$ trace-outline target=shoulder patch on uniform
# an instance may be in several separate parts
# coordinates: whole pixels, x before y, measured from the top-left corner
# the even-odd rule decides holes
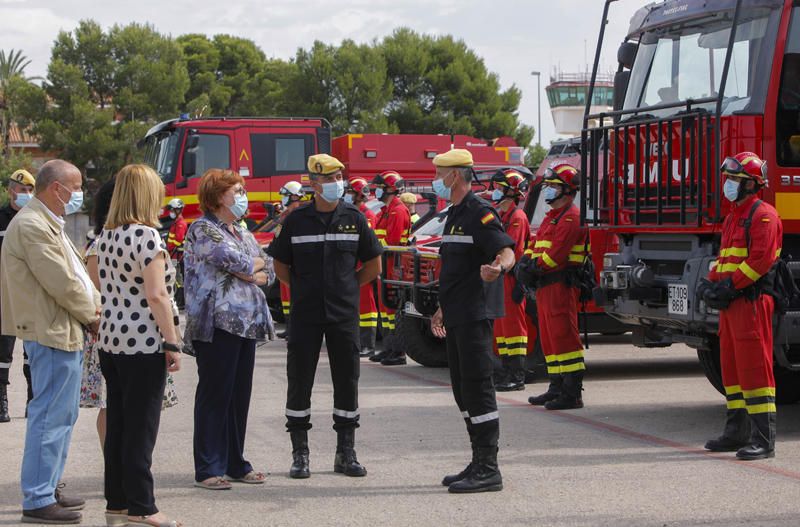
[[[480,219],[481,223],[485,225],[492,221],[494,219],[494,215],[490,212],[489,212]]]
[[[520,223],[519,222],[515,222],[511,224],[512,226],[516,227],[520,225]]]
[[[767,223],[771,221],[770,218],[766,217],[762,217],[764,218],[761,218],[761,221]]]
[[[563,219],[568,222],[572,222],[574,221],[573,218],[569,217],[567,217]]]

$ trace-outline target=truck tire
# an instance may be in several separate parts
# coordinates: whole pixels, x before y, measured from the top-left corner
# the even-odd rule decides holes
[[[397,312],[394,340],[395,349],[406,353],[407,356],[423,366],[430,367],[447,367],[447,358],[445,341],[433,336],[430,330],[430,320],[426,318],[421,318],[409,316],[403,316],[401,312]]]
[[[721,395],[725,394],[721,371],[719,339],[711,337],[709,349],[698,349],[697,354],[701,365],[705,375],[711,384]]]
[[[800,371],[789,370],[775,363],[774,366],[774,374],[776,386],[776,403],[780,405],[787,404],[793,404],[800,401]]]
[[[776,386],[776,404],[782,405],[787,404],[793,404],[800,401],[800,371],[795,371],[789,370],[775,363],[773,368]],[[725,394],[721,371],[720,358],[720,349],[718,339],[713,339],[709,350],[697,350],[698,356],[704,372],[708,380],[717,391],[724,395]]]

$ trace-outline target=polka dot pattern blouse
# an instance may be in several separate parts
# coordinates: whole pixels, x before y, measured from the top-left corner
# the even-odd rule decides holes
[[[144,225],[130,224],[102,231],[97,242],[98,267],[102,297],[101,322],[98,340],[99,351],[118,354],[145,354],[160,353],[162,338],[145,296],[143,270],[160,253],[165,254],[165,264],[167,291],[171,297],[174,289],[175,272],[165,247],[156,229]],[[177,319],[177,309],[173,301],[173,315]]]

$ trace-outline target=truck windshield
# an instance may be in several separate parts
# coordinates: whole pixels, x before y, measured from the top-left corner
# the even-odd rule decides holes
[[[180,133],[176,130],[168,132],[161,132],[148,137],[146,141],[144,160],[147,164],[154,168],[161,178],[166,183],[174,182],[177,163],[177,150],[180,139]]]
[[[643,109],[649,113],[660,117],[676,113],[681,107],[655,111],[645,110],[650,106],[718,96],[732,23],[732,13],[716,13],[711,16],[687,21],[671,26],[643,32],[632,71],[623,109]],[[780,13],[778,9],[754,8],[741,12],[732,51],[728,78],[723,99],[722,111],[723,115],[735,112],[763,113]],[[716,103],[709,103],[703,106],[712,111]]]

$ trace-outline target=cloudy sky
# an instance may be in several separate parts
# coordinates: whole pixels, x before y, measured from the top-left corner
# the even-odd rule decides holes
[[[542,71],[542,143],[547,144],[556,137],[543,88],[554,70],[570,73],[585,71],[593,58],[604,0],[281,0],[234,0],[220,1],[198,0],[139,0],[132,2],[73,0],[0,0],[0,50],[21,49],[32,61],[28,71],[32,75],[44,75],[50,55],[50,48],[59,30],[72,30],[81,19],[94,19],[104,27],[136,21],[151,23],[161,32],[176,36],[191,32],[209,34],[227,33],[254,40],[268,56],[287,59],[293,56],[297,48],[310,46],[314,40],[336,43],[347,37],[362,43],[387,35],[396,27],[405,26],[429,34],[451,34],[462,39],[484,59],[489,70],[497,73],[504,88],[515,83],[524,93],[519,113],[523,122],[537,126],[536,79],[530,71]],[[605,70],[612,70],[617,45],[623,37],[631,15],[646,0],[622,0],[612,6],[603,64]]]

